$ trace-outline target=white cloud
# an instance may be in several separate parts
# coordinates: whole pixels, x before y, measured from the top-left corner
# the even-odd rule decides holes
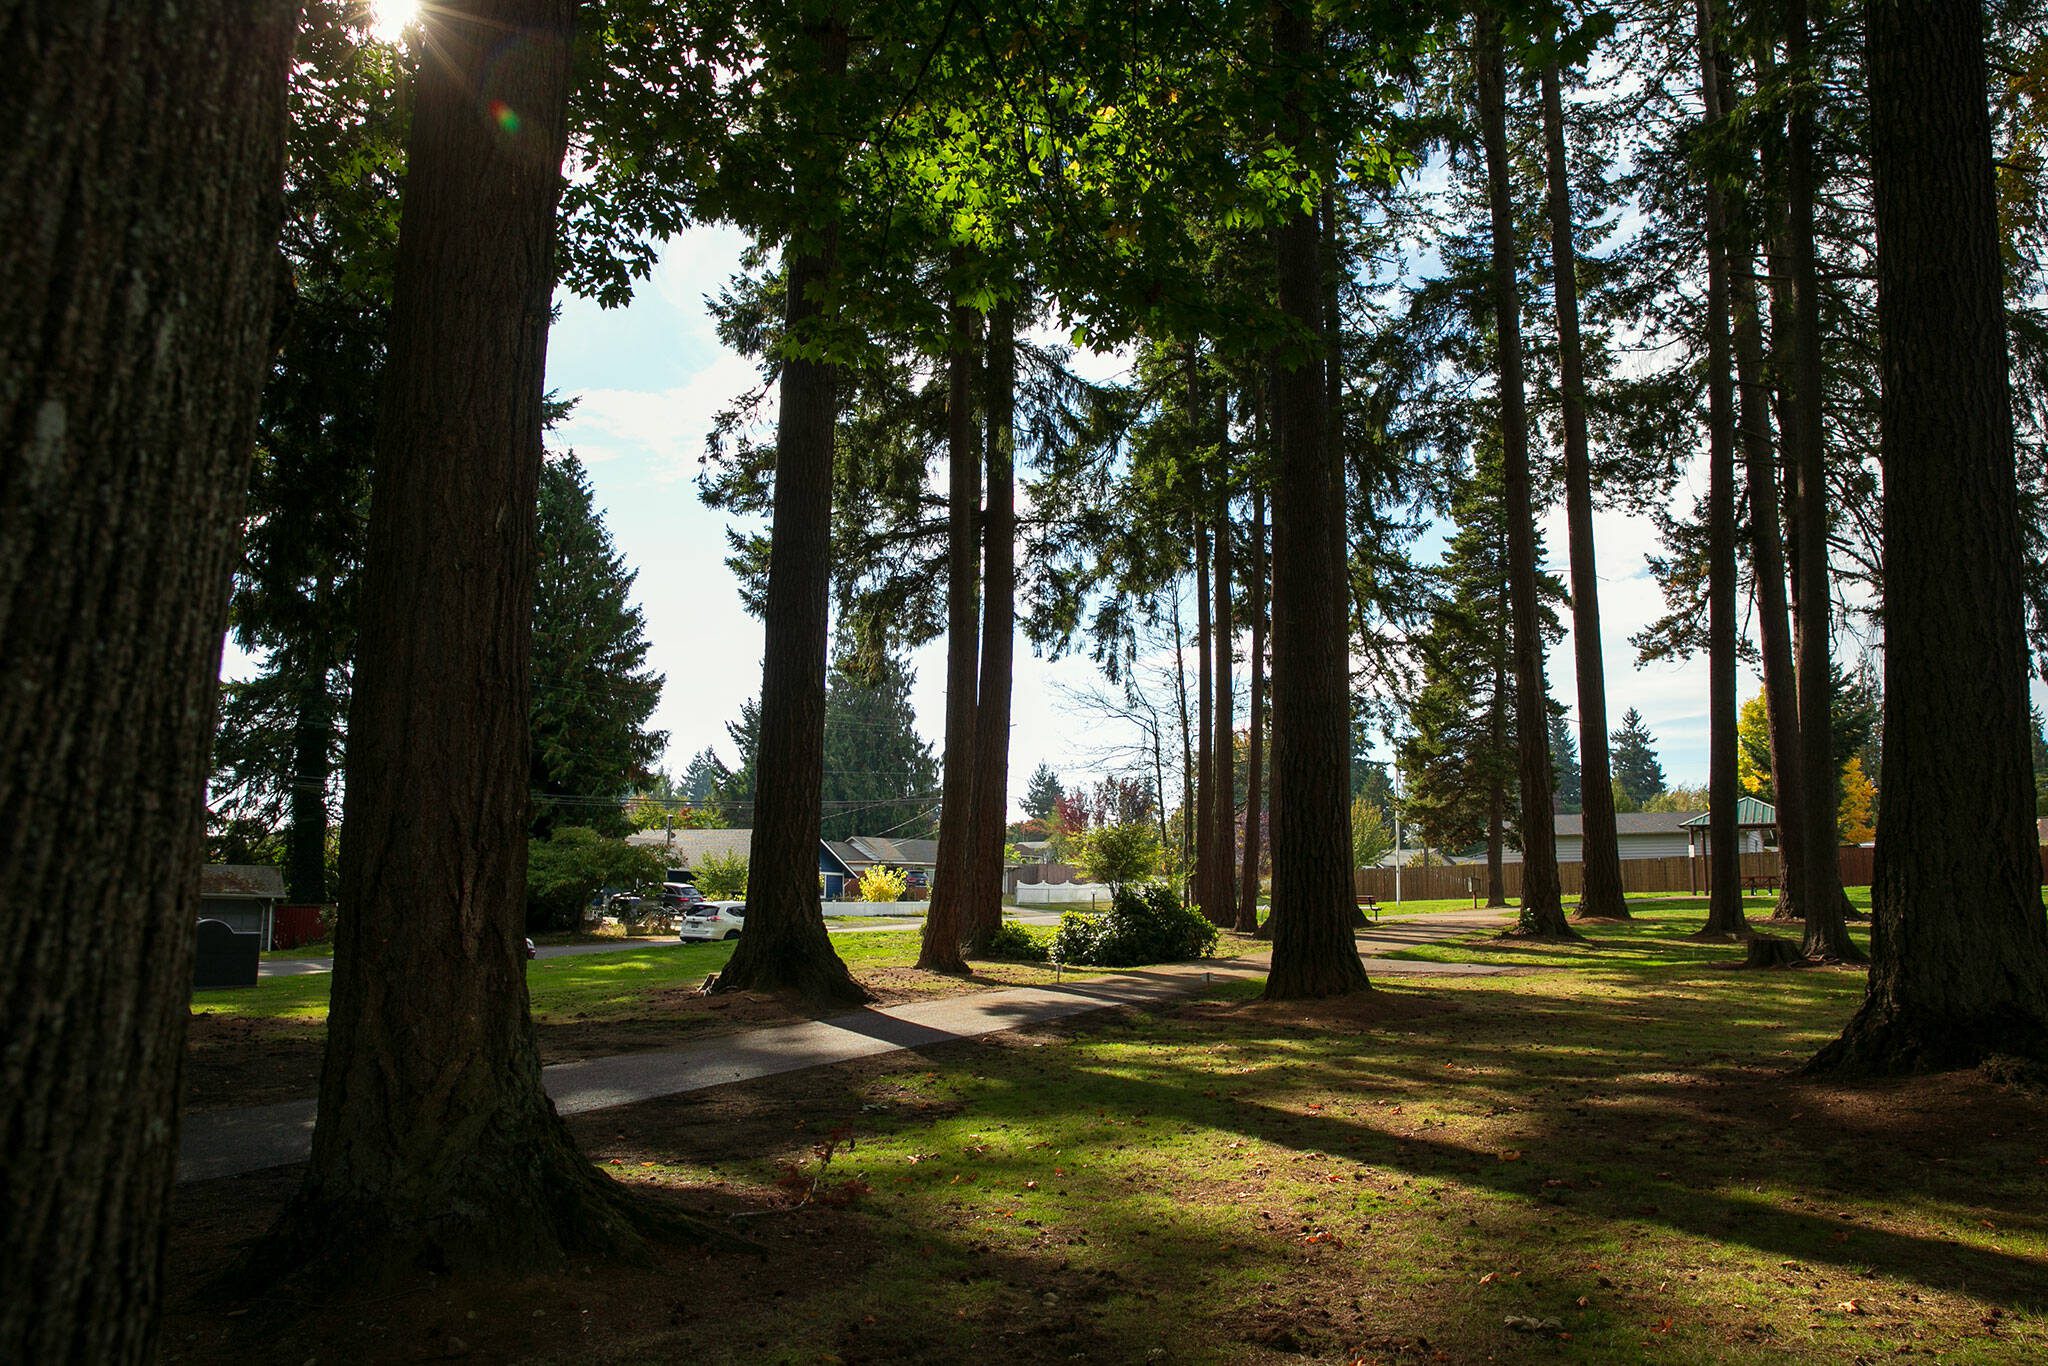
[[[589,464],[638,456],[651,462],[650,473],[669,481],[695,474],[717,414],[760,383],[760,373],[752,361],[728,352],[721,352],[683,384],[660,390],[593,388],[574,393],[578,401],[568,421],[554,432],[552,444],[574,448]],[[774,422],[777,396],[771,389],[759,413],[764,423]]]

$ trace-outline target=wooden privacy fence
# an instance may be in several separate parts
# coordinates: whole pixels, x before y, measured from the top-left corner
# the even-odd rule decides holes
[[[1705,858],[1671,857],[1624,859],[1620,865],[1624,891],[1647,893],[1686,893],[1706,888]],[[1428,900],[1470,897],[1474,890],[1483,898],[1487,889],[1487,869],[1482,863],[1400,869],[1402,900]],[[1395,889],[1395,869],[1378,867],[1354,871],[1355,894],[1391,903]],[[1871,880],[1871,848],[1855,846],[1840,849],[1840,863],[1844,886],[1868,886]],[[1740,855],[1740,872],[1744,878],[1778,876],[1781,871],[1778,853],[1772,851]],[[1578,896],[1583,886],[1583,866],[1576,861],[1559,864],[1561,888],[1565,896]],[[1507,896],[1519,897],[1523,864],[1506,862],[1502,869]]]

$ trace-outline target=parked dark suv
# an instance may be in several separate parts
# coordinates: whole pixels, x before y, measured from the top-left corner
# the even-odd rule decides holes
[[[706,899],[693,883],[671,882],[663,884],[659,899],[663,911],[686,912],[704,903]]]

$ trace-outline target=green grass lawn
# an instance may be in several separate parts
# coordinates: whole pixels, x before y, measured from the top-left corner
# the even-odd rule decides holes
[[[526,965],[532,1013],[537,1023],[569,1021],[588,1023],[637,1014],[649,996],[673,988],[694,988],[729,959],[736,945],[730,942],[666,944],[608,952],[535,959]],[[301,976],[264,978],[252,987],[195,992],[192,1010],[233,1019],[324,1021],[332,975],[321,973]],[[909,969],[918,955],[919,935],[907,931],[837,936],[833,948],[857,976],[880,970]],[[1054,981],[1053,970],[1036,965],[1004,963],[988,965],[1015,985]],[[875,923],[896,923],[892,918],[879,918]]]
[[[1864,990],[1859,970],[1733,971],[1734,946],[1689,944],[1705,908],[1690,898],[1658,898],[1634,924],[1588,926],[1593,945],[1438,946],[1417,956],[1504,954],[1554,971],[1379,983],[1368,997],[1305,1006],[1261,1003],[1256,980],[1154,1010],[1108,1012],[572,1118],[583,1151],[618,1178],[746,1242],[670,1245],[651,1267],[583,1267],[558,1275],[282,1316],[250,1339],[206,1306],[183,1311],[166,1337],[185,1359],[384,1359],[453,1333],[491,1359],[739,1362],[950,1361],[1841,1363],[1913,1358],[1988,1365],[2048,1359],[2048,1098],[1969,1074],[1863,1083],[1802,1078],[1796,1068],[1842,1027]],[[659,982],[693,983],[729,950],[713,945],[544,961],[532,966],[538,1016],[629,1009]],[[238,1201],[229,1229],[260,1229],[294,1186],[288,1174],[213,1184],[197,1202]],[[899,935],[837,941],[860,973],[899,972],[913,946]],[[278,979],[241,996],[316,1008],[325,979]]]
[[[1655,895],[1629,898],[1632,920],[1578,925],[1585,943],[1558,944],[1501,939],[1498,930],[1484,929],[1451,941],[1394,951],[1389,958],[1518,966],[1576,966],[1608,976],[1634,968],[1724,964],[1741,959],[1742,951],[1736,944],[1694,942],[1688,938],[1705,922],[1706,898]],[[1773,895],[1745,897],[1745,912],[1759,931],[1798,940],[1800,927],[1756,924],[1772,912]],[[1850,925],[1851,936],[1861,948],[1868,949],[1868,922],[1857,922]],[[1851,892],[1851,901],[1866,907],[1868,888]]]
[[[797,1170],[853,1202],[760,1222],[768,1282],[720,1311],[773,1313],[774,1341],[693,1340],[702,1360],[953,1359],[1269,1361],[1849,1362],[1921,1354],[1959,1362],[2024,1362],[2048,1355],[2048,1202],[2042,1199],[2048,1102],[1965,1075],[1845,1087],[1790,1076],[1850,1015],[1863,990],[1858,971],[1729,972],[1732,946],[1685,946],[1703,910],[1661,906],[1637,926],[1598,926],[1599,952],[1544,945],[1525,951],[1566,971],[1380,986],[1377,1007],[1296,1010],[1251,1003],[1260,983],[1232,984],[1203,1003],[1003,1036],[921,1057],[733,1089],[726,1101],[659,1102],[584,1125],[590,1151],[637,1182],[776,1208]],[[797,1286],[773,1273],[775,1257],[798,1255],[840,1270]],[[686,1338],[649,1324],[628,1354],[679,1350]],[[809,1145],[841,1125],[856,1142],[822,1167]]]

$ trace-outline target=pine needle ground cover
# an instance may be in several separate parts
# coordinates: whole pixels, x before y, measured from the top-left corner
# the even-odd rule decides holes
[[[1618,949],[1518,948],[1526,974],[1396,981],[1364,1003],[1286,1009],[1257,1002],[1254,982],[1153,1012],[1123,1011],[578,1117],[583,1149],[654,1202],[707,1215],[745,1243],[672,1248],[655,1268],[584,1266],[521,1284],[426,1284],[403,1301],[298,1314],[273,1308],[231,1319],[187,1304],[165,1337],[171,1360],[477,1357],[550,1361],[1168,1361],[2021,1362],[2048,1357],[2048,1098],[1969,1074],[1856,1085],[1804,1081],[1790,1072],[1842,1024],[1862,991],[1856,971],[1733,972],[1734,948],[1686,944],[1702,913],[1686,907],[1629,927],[1594,927]],[[291,1192],[290,1171],[181,1189],[174,1262],[181,1285],[198,1286]]]

